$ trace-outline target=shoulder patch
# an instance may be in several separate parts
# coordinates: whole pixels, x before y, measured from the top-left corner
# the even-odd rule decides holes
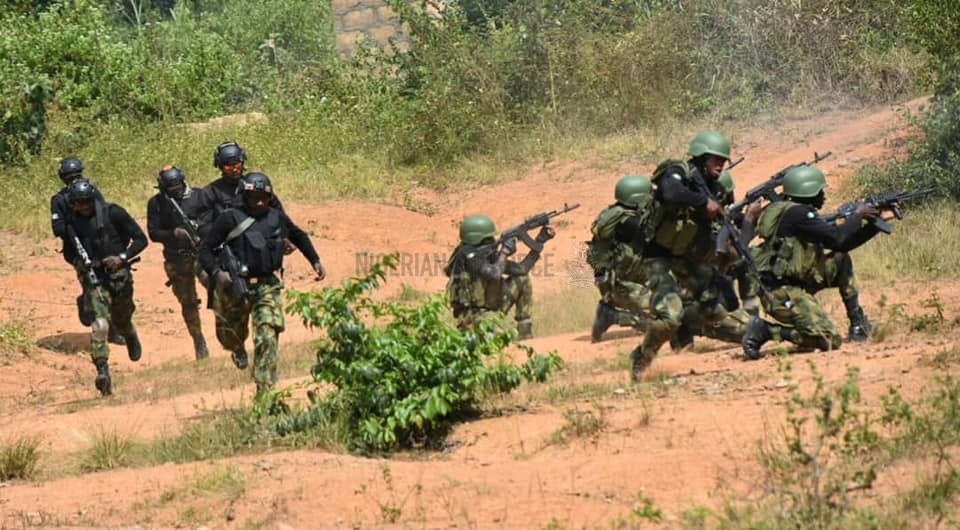
[[[676,180],[681,181],[683,180],[683,177],[678,173],[671,173],[671,175],[670,176]]]
[[[472,259],[475,255],[476,257],[476,252],[470,252],[466,254],[465,253],[465,257],[468,259]]]
[[[52,219],[55,220],[61,219],[59,213],[53,213],[52,215]]]
[[[813,212],[807,212],[806,216],[807,216],[808,219],[814,219],[816,216],[817,215]]]

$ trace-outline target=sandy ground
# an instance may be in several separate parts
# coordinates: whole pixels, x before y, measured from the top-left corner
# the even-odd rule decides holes
[[[678,523],[682,511],[696,504],[717,507],[726,499],[754,499],[760,497],[757,443],[780,425],[787,386],[772,357],[749,364],[738,359],[739,347],[699,339],[697,348],[676,354],[664,350],[654,366],[650,393],[631,390],[626,373],[603,364],[632,349],[638,339],[631,332],[611,332],[609,340],[591,345],[587,330],[529,341],[539,351],[557,350],[569,365],[562,380],[574,388],[592,385],[610,390],[551,403],[541,387],[524,386],[495,414],[458,426],[446,451],[374,459],[314,450],[278,452],[199,463],[64,476],[58,469],[90,444],[92,433],[102,428],[145,440],[176,432],[187,422],[248,400],[253,384],[244,379],[213,390],[165,392],[146,399],[123,399],[124,391],[155,392],[139,383],[144,372],[194,363],[191,342],[182,327],[176,300],[165,286],[160,245],[149,246],[136,273],[136,320],[146,352],[138,364],[128,361],[122,346],[112,353],[115,398],[99,399],[92,383],[94,372],[88,359],[89,333],[77,322],[72,301],[78,289],[72,270],[61,259],[53,242],[33,246],[0,234],[8,253],[0,283],[0,317],[27,318],[40,346],[33,354],[4,356],[0,374],[0,440],[31,433],[42,438],[45,464],[40,481],[0,483],[1,526],[277,528],[542,528],[550,523],[571,528],[606,527],[628,517],[640,494],[662,508],[667,526]],[[555,269],[536,279],[537,294],[560,292],[575,283],[559,263],[576,257],[595,214],[612,200],[612,186],[623,173],[648,172],[653,168],[566,161],[536,165],[516,181],[455,195],[416,190],[417,211],[386,205],[339,201],[305,205],[286,198],[292,218],[311,233],[330,275],[323,284],[314,283],[307,262],[297,255],[287,260],[286,284],[303,290],[333,284],[358,272],[367,255],[401,250],[409,257],[386,289],[396,293],[401,284],[430,293],[443,289],[442,266],[456,239],[456,225],[463,215],[482,212],[492,216],[501,228],[521,221],[524,215],[576,202],[582,206],[564,217],[550,246]],[[784,166],[829,150],[834,154],[821,165],[836,186],[858,165],[890,157],[906,127],[897,109],[886,107],[857,111],[840,111],[738,135],[734,151],[748,158],[735,172],[739,193],[755,185]],[[859,366],[865,398],[875,400],[890,384],[914,394],[935,371],[922,361],[957,345],[958,334],[946,332],[935,335],[916,333],[794,358],[812,361],[831,384],[841,381],[849,366]],[[564,422],[565,410],[602,410],[608,425],[600,434],[562,444],[548,443]],[[861,298],[869,313],[882,295],[916,313],[932,287],[919,282],[867,288]],[[184,493],[196,477],[233,468],[244,480],[240,494]],[[202,312],[213,358],[206,362],[214,369],[234,370],[213,338],[213,314]],[[316,337],[292,318],[280,342],[286,350]],[[937,282],[949,319],[960,295],[960,283]],[[846,326],[838,296],[828,293],[823,297],[839,325]],[[809,381],[809,372],[795,361],[797,377]]]

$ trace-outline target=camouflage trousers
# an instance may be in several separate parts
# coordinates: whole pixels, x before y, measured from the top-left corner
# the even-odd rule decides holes
[[[827,351],[840,347],[842,340],[835,327],[813,294],[806,289],[795,286],[782,286],[771,291],[770,300],[762,300],[764,309],[768,315],[785,325],[780,330],[780,340],[785,340],[806,348],[815,348]]]
[[[649,258],[643,260],[644,277],[647,279],[645,285],[649,298],[645,312],[649,318],[641,349],[646,358],[643,362],[648,363],[664,343],[668,341],[680,326],[683,309],[683,303],[678,282],[671,270],[673,258]],[[642,301],[644,296],[633,292],[634,300]]]
[[[184,258],[176,260],[165,260],[164,269],[168,279],[167,285],[171,288],[181,307],[181,313],[190,335],[196,340],[203,337],[199,310],[200,302],[195,284],[198,278],[202,285],[206,285],[208,276],[199,265],[194,256],[184,256]]]
[[[697,334],[716,339],[740,344],[750,316],[742,310],[728,311],[722,302],[723,298],[716,278],[720,273],[714,265],[699,263],[684,259],[675,259],[671,265],[671,269],[680,286],[680,294],[684,307],[681,319],[683,325]]]
[[[613,308],[616,314],[615,321],[616,325],[645,329],[650,303],[650,292],[646,285],[638,282],[621,280],[611,272],[607,272],[605,275],[596,279],[596,285],[600,293],[602,302]]]
[[[858,296],[858,292],[851,258],[848,253],[840,252],[835,252],[828,258],[822,261],[820,265],[809,280],[803,287],[807,292],[812,294],[827,288],[836,287],[839,291],[841,298],[846,301]]]
[[[277,381],[278,345],[278,336],[285,328],[285,324],[282,303],[282,283],[278,279],[274,282],[249,285],[250,294],[246,302],[237,298],[230,292],[216,290],[214,296],[214,309],[216,317],[216,333],[221,346],[230,351],[237,351],[243,348],[248,335],[251,316],[254,333],[253,378],[259,389],[271,388]]]
[[[500,286],[501,293],[499,306],[494,308],[469,308],[456,316],[459,329],[467,329],[474,326],[481,320],[498,313],[502,315],[508,314],[514,308],[515,318],[517,322],[530,320],[533,300],[532,283],[529,275],[518,275],[508,277],[502,280]]]
[[[136,336],[136,330],[132,318],[135,308],[133,297],[133,279],[130,269],[124,268],[109,274],[105,281],[101,275],[101,285],[99,289],[91,284],[85,274],[79,274],[83,287],[83,310],[94,316],[91,328],[92,348],[91,357],[93,361],[109,359],[109,349],[107,341],[111,329],[118,334],[128,339]]]

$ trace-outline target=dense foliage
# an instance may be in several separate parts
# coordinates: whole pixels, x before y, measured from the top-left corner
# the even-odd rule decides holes
[[[317,363],[313,371],[315,382],[333,386],[332,392],[310,392],[312,405],[308,409],[291,414],[277,422],[277,429],[282,435],[330,424],[335,418],[345,423],[346,443],[351,449],[367,453],[410,447],[438,447],[454,422],[476,412],[485,396],[515,389],[524,379],[541,382],[561,363],[557,354],[541,355],[525,348],[528,358],[521,366],[514,365],[504,352],[513,337],[511,332],[498,331],[495,322],[484,323],[477,331],[461,332],[449,322],[446,301],[440,296],[434,296],[415,306],[372,300],[369,295],[386,279],[385,269],[396,268],[396,257],[386,256],[381,264],[375,264],[368,276],[345,281],[342,287],[326,289],[319,293],[292,292],[288,312],[299,315],[307,326],[324,328],[327,337],[320,341],[317,352]]]

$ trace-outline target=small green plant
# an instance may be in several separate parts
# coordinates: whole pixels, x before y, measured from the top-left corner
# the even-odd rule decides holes
[[[563,417],[566,423],[551,435],[550,443],[557,444],[567,444],[573,439],[588,437],[595,437],[605,430],[609,424],[602,405],[596,402],[592,404],[592,410],[582,410],[576,407],[563,411]]]
[[[780,369],[783,378],[790,382],[787,406],[787,422],[780,439],[771,441],[760,448],[761,461],[767,474],[767,486],[780,504],[781,524],[805,528],[829,528],[851,508],[850,492],[870,488],[877,476],[879,437],[875,430],[875,422],[869,413],[857,407],[861,400],[857,368],[849,367],[845,382],[833,391],[828,390],[814,363],[808,362],[814,387],[810,395],[804,395],[792,378],[791,363],[781,360]]]
[[[652,498],[648,497],[643,490],[636,493],[634,506],[631,510],[631,515],[636,518],[655,523],[660,523],[663,519],[663,512],[655,503]]]
[[[0,325],[0,355],[7,356],[30,353],[34,349],[32,329],[30,322],[33,314],[29,313],[28,314],[10,315]]]
[[[40,458],[40,438],[31,436],[20,436],[0,444],[0,480],[23,479],[31,479],[36,474]]]
[[[135,457],[134,453],[135,445],[131,437],[120,433],[116,429],[110,430],[102,426],[91,435],[91,447],[81,455],[80,468],[82,472],[91,472],[114,469],[126,466],[133,462]]]
[[[383,451],[406,447],[431,447],[439,444],[454,422],[476,412],[484,397],[516,388],[523,380],[542,381],[562,362],[556,354],[540,355],[520,344],[528,359],[518,367],[504,352],[513,339],[512,332],[499,330],[495,323],[482,321],[475,330],[460,331],[449,320],[449,311],[443,297],[433,296],[417,306],[374,300],[368,295],[386,279],[386,269],[395,269],[399,257],[394,254],[373,265],[368,275],[347,280],[342,287],[315,293],[289,292],[288,312],[299,316],[308,327],[323,327],[328,337],[320,342],[313,374],[315,382],[333,386],[335,390],[322,395],[313,391],[308,409],[282,415],[275,427],[280,434],[302,432],[322,422],[345,420],[349,448],[362,452]],[[370,323],[384,323],[381,328]]]

